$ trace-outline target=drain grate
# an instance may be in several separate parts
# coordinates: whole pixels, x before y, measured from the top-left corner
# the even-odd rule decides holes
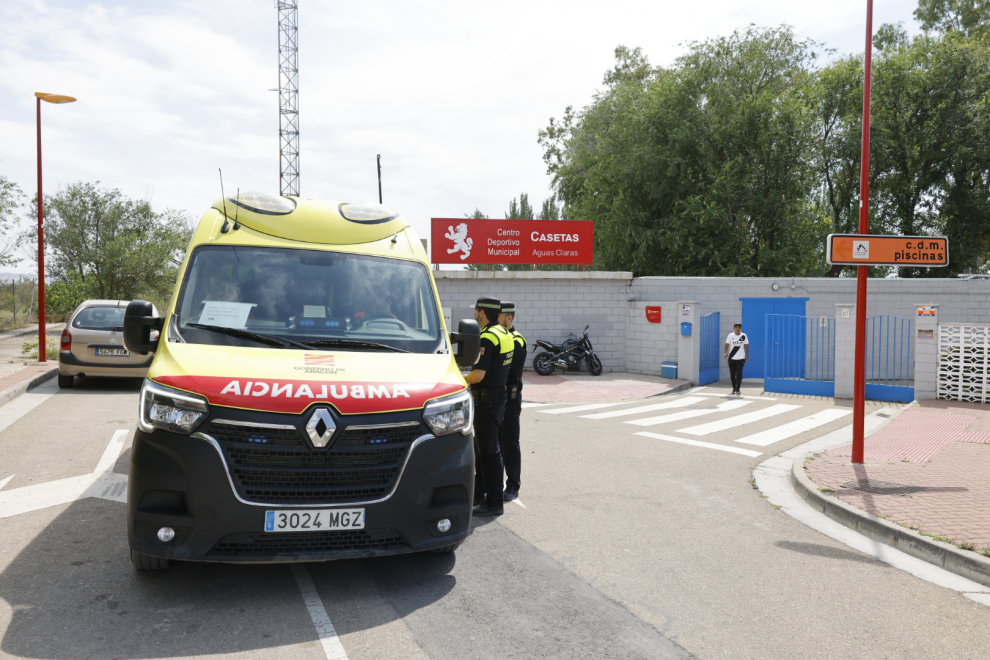
[[[903,496],[928,490],[927,487],[909,485],[870,479],[866,478],[844,484],[840,487],[847,489],[854,489],[874,494],[900,496]]]

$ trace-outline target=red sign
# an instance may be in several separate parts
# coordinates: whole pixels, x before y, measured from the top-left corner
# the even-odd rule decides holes
[[[431,230],[432,263],[495,264],[549,264],[590,265],[594,263],[594,223],[589,221],[466,219],[433,218]]]
[[[646,316],[647,320],[651,323],[661,323],[662,317],[662,307],[658,306],[646,306]]]

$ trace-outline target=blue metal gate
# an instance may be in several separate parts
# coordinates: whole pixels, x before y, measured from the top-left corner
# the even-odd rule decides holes
[[[865,394],[867,399],[879,401],[910,402],[914,400],[914,361],[912,352],[913,320],[889,316],[879,316],[867,318],[866,346],[866,377]]]
[[[832,397],[835,391],[834,377],[835,365],[835,319],[824,317],[819,318],[799,316],[768,314],[766,318],[764,361],[764,389],[768,392],[801,394]]]
[[[720,357],[720,312],[714,312],[701,317],[700,348],[699,385],[705,385],[719,380]]]

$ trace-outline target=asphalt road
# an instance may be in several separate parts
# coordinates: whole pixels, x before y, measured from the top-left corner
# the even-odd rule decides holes
[[[848,549],[772,508],[749,483],[752,468],[767,457],[849,423],[845,416],[765,446],[737,441],[833,409],[831,400],[782,396],[772,401],[745,387],[745,405],[726,410],[718,387],[687,395],[556,414],[565,403],[524,409],[524,470],[520,504],[510,504],[502,518],[475,524],[471,537],[453,556],[421,555],[291,566],[179,564],[160,574],[136,574],[128,562],[122,488],[140,383],[83,378],[68,392],[47,384],[0,410],[0,657],[53,658],[448,658],[978,658],[990,650],[990,609]],[[637,413],[623,411],[673,401],[673,408]],[[665,417],[651,426],[625,423],[656,417]]]

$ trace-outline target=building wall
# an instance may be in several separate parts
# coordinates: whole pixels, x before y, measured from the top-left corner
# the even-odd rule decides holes
[[[625,371],[644,374],[660,374],[662,361],[678,362],[677,303],[673,302],[643,301],[631,301],[627,304],[626,341],[626,354]],[[647,306],[661,306],[662,319],[660,324],[648,322],[645,311]]]
[[[537,338],[559,344],[571,333],[580,336],[585,326],[590,325],[589,336],[606,372],[626,370],[627,311],[631,273],[548,271],[434,271],[442,307],[450,309],[450,329],[455,330],[460,319],[474,319],[472,306],[479,297],[487,295],[517,303],[515,327],[528,339],[531,352]],[[532,353],[530,353],[526,369],[532,369]]]
[[[473,318],[472,303],[483,294],[514,301],[518,306],[517,326],[532,344],[537,338],[559,343],[571,332],[578,334],[590,323],[590,336],[606,371],[625,371],[659,375],[661,361],[678,361],[678,329],[676,303],[663,301],[697,301],[697,318],[714,311],[721,311],[720,335],[727,335],[743,313],[740,298],[807,297],[806,315],[835,318],[837,304],[851,304],[856,302],[856,281],[852,278],[746,278],[632,277],[632,273],[528,271],[434,271],[441,301],[451,312],[451,329],[455,329],[459,318]],[[917,304],[938,304],[940,323],[990,323],[990,280],[930,279],[871,279],[868,286],[867,316],[888,315],[914,319]],[[647,303],[663,306],[663,322],[650,325],[644,316]],[[729,377],[723,360],[721,379]]]

